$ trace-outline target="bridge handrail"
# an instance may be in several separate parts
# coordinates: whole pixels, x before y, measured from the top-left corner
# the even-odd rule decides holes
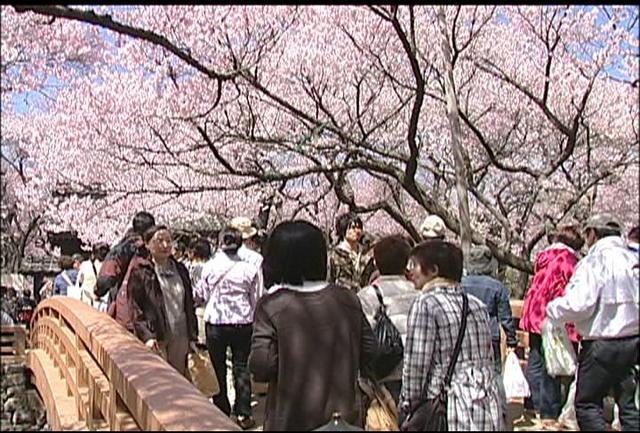
[[[1,336],[0,338],[2,343],[1,352],[2,356],[25,357],[26,339],[26,327],[19,325],[1,325]]]
[[[106,314],[98,311],[78,300],[60,296],[55,296],[41,302],[34,313],[31,324],[31,349],[34,353],[28,357],[28,363],[34,374],[41,374],[45,369],[42,364],[53,365],[60,369],[67,386],[67,395],[72,395],[78,403],[78,420],[92,430],[98,428],[156,430],[239,430],[238,426],[216,407],[179,373]],[[49,399],[54,406],[59,404],[54,397]]]

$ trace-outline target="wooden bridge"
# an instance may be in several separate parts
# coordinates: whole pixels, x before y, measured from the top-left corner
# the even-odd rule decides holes
[[[41,302],[36,309],[31,324],[31,333],[27,336],[25,328],[20,326],[2,327],[2,360],[22,358],[31,374],[31,380],[37,389],[45,405],[48,423],[53,430],[239,430],[238,426],[215,406],[179,373],[108,316],[77,300],[65,297],[53,297]],[[527,332],[518,331],[519,346],[516,352],[525,367],[528,342]],[[512,309],[516,327],[522,311],[522,301],[512,300]]]
[[[24,357],[31,379],[45,404],[48,423],[52,430],[184,430],[217,431],[239,430],[238,426],[215,406],[179,373],[108,316],[77,300],[65,297],[54,297],[40,302],[33,316],[29,344],[25,344],[25,329],[21,327],[2,327],[2,359]]]

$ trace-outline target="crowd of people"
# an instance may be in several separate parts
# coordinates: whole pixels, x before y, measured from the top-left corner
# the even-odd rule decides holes
[[[456,241],[446,239],[446,225],[440,217],[430,214],[420,226],[420,242],[401,235],[385,236],[373,242],[365,241],[363,222],[355,213],[341,214],[336,221],[337,244],[329,246],[326,234],[309,222],[298,220],[277,224],[260,249],[256,241],[258,229],[248,217],[236,217],[221,232],[214,249],[209,239],[195,238],[182,256],[177,258],[170,228],[159,224],[148,212],[138,212],[124,238],[112,248],[105,244],[94,245],[91,260],[64,256],[60,260],[61,273],[55,278],[52,294],[74,296],[107,313],[182,374],[186,373],[187,353],[205,345],[221,388],[211,401],[245,430],[255,425],[251,406],[252,380],[268,383],[264,430],[313,430],[328,422],[337,411],[347,423],[363,427],[366,421],[358,379],[367,376],[389,392],[398,410],[397,424],[402,428],[425,402],[446,391],[448,428],[452,430],[511,430],[502,375],[501,328],[505,335],[508,353],[518,346],[507,286],[497,277],[498,263],[490,247],[474,247],[466,258]],[[638,430],[638,380],[640,344],[638,285],[639,265],[637,225],[624,237],[622,224],[610,215],[594,215],[583,226],[563,225],[549,238],[550,245],[536,255],[534,273],[524,304],[520,328],[529,332],[530,346],[526,375],[532,395],[524,403],[530,414],[538,413],[546,430],[562,428],[558,418],[567,398],[560,385],[568,379],[547,374],[541,327],[545,319],[564,326],[578,356],[575,403],[577,422],[581,430],[604,429],[603,399],[611,393],[618,405],[622,430]],[[400,335],[403,349],[402,359],[384,375],[375,373],[381,346],[374,332],[381,305]],[[230,350],[235,401],[232,408],[227,392],[227,354]],[[446,375],[452,357],[451,378]]]

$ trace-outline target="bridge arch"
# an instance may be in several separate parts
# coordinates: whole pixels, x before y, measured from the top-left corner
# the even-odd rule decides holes
[[[238,426],[216,407],[187,380],[167,363],[151,351],[110,317],[75,299],[57,296],[42,301],[38,306],[31,321],[30,348],[27,352],[27,366],[32,374],[32,380],[39,392],[46,408],[48,423],[53,430],[239,430]]]

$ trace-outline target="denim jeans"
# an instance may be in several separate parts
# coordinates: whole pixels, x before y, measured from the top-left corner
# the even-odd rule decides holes
[[[526,377],[530,387],[531,397],[525,400],[525,408],[539,410],[541,419],[557,419],[562,408],[562,403],[561,382],[559,378],[549,376],[546,369],[546,365],[542,348],[542,340],[540,334],[529,333],[529,343],[530,349],[527,367]]]
[[[227,347],[231,347],[232,357],[234,387],[236,395],[234,407],[235,416],[251,416],[251,381],[248,366],[248,359],[250,351],[252,332],[252,324],[242,325],[214,325],[207,323],[205,327],[207,348],[215,370],[221,393],[213,397],[213,403],[226,414],[230,416],[231,408],[227,393],[227,372],[226,359]]]
[[[579,359],[575,405],[578,424],[581,431],[605,430],[605,423],[603,415],[603,400],[611,388],[619,410],[619,416],[623,431],[637,431],[640,427],[640,413],[634,402],[637,380],[634,370],[634,365],[640,364],[640,337],[637,336],[619,339],[582,341]]]

